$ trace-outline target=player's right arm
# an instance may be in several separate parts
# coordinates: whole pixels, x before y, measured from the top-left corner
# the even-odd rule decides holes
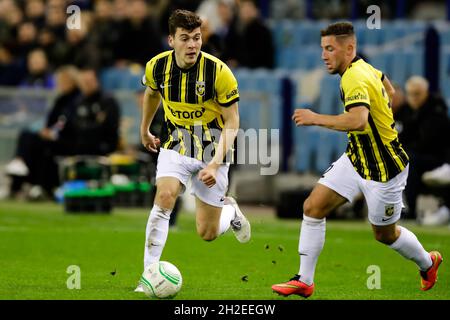
[[[142,118],[140,128],[141,142],[145,148],[152,152],[157,152],[157,147],[160,143],[159,139],[152,135],[149,130],[154,117],[158,108],[160,104],[161,98],[156,81],[154,75],[154,69],[157,58],[156,56],[146,64],[145,73],[142,79],[142,84],[146,86],[146,89],[144,94],[142,112]]]
[[[159,143],[159,139],[158,139],[150,133],[149,129],[160,103],[160,95],[158,91],[156,91],[149,87],[147,87],[145,91],[143,100],[142,117],[140,129],[141,139],[142,143],[146,149],[153,152],[157,152],[157,146]]]

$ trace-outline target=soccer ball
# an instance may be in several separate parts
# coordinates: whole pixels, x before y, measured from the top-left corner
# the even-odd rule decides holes
[[[177,267],[170,263],[165,261],[161,261],[150,264],[144,271],[141,277],[140,282],[146,295],[151,298],[173,298],[180,291],[182,284],[182,277],[180,272]]]

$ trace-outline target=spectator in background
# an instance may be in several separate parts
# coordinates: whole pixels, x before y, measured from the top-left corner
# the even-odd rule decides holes
[[[22,23],[23,19],[23,14],[21,10],[15,2],[11,0],[4,0],[0,2],[0,41],[4,43],[8,43],[14,41],[17,35],[18,26]]]
[[[217,34],[213,33],[213,32],[210,27],[209,20],[206,18],[202,18],[201,33],[202,31],[202,51],[213,55],[217,57],[223,56],[222,55],[223,50],[221,40]]]
[[[118,65],[121,66],[131,63],[137,63],[143,66],[145,65],[149,58],[154,56],[163,51],[161,36],[156,24],[150,16],[149,8],[144,0],[130,0],[128,5],[127,12],[128,12],[127,19],[120,24],[119,31],[119,39],[116,45],[116,60],[118,60]]]
[[[25,14],[28,21],[32,22],[35,26],[36,28],[41,29],[45,24],[45,5],[44,0],[27,0],[25,6]]]
[[[235,13],[236,6],[234,0],[219,0],[217,7],[217,14],[221,22],[217,29],[214,31],[222,40],[226,38],[226,36],[230,31],[231,26],[235,23],[237,16]]]
[[[408,207],[408,213],[407,218],[413,219],[417,219],[416,205],[417,197],[425,187],[422,181],[422,176],[425,172],[441,166],[445,162],[449,152],[449,142],[448,137],[450,136],[449,121],[447,114],[447,107],[444,101],[441,97],[429,92],[429,85],[427,80],[419,76],[413,76],[406,82],[406,98],[407,102],[402,111],[403,128],[399,135],[399,139],[406,150],[410,158],[410,170],[405,191]],[[444,200],[447,207],[450,203],[449,194]]]
[[[126,20],[127,16],[128,0],[113,0],[113,10],[112,8],[113,14],[113,19],[116,23],[120,24],[122,22]]]
[[[202,30],[202,51],[212,54],[223,59],[224,49],[224,45],[225,39],[229,32],[231,26],[237,18],[234,12],[235,6],[234,0],[205,0],[200,5],[196,13],[201,17],[202,21],[201,32]]]
[[[52,73],[50,71],[47,58],[45,52],[41,49],[34,49],[28,54],[27,59],[27,69],[28,73],[19,86],[27,88],[38,88],[53,89],[55,85]]]
[[[274,48],[271,31],[264,23],[259,16],[259,11],[254,0],[241,0],[239,4],[239,19],[234,23],[225,39],[224,47],[225,51],[224,55],[224,59],[231,67],[266,68],[274,68]]]
[[[66,29],[66,22],[67,16],[66,11],[67,5],[65,0],[48,0],[47,3],[45,20],[46,26],[50,29],[57,39],[57,41],[64,41],[65,37]]]
[[[47,56],[49,61],[52,68],[55,69],[63,65],[62,56],[62,51],[64,47],[64,43],[58,42],[57,38],[51,29],[45,26],[39,32],[37,37],[37,41],[40,48],[44,50]]]
[[[88,67],[97,70],[100,68],[101,60],[100,52],[103,48],[100,47],[90,39],[91,30],[93,25],[92,20],[92,14],[84,10],[81,14],[81,29],[68,29],[66,33],[66,41],[61,47],[59,51],[61,55],[60,58],[63,64],[72,64],[80,68],[84,68]]]
[[[47,195],[51,196],[54,189],[59,183],[56,161],[54,156],[70,154],[72,151],[72,137],[65,127],[66,122],[69,120],[76,102],[79,96],[79,91],[76,84],[77,71],[74,67],[66,66],[59,69],[56,73],[56,80],[58,95],[54,102],[53,106],[47,117],[46,123],[45,127],[38,132],[32,132],[28,130],[22,131],[19,136],[15,157],[6,167],[6,173],[10,175],[12,179],[10,190],[10,195],[13,197],[21,192],[23,183],[28,182],[33,186],[30,190],[33,197],[41,197],[45,191]]]
[[[101,48],[99,51],[100,66],[103,68],[108,67],[114,64],[114,45],[118,42],[119,30],[117,24],[113,19],[113,3],[108,0],[97,0],[94,5],[94,14],[95,14],[93,23],[95,27],[91,29],[90,36],[96,47]]]
[[[26,69],[24,65],[19,60],[14,57],[11,50],[11,46],[5,44],[5,45],[0,44],[0,86],[17,86],[20,82],[26,75]]]
[[[231,18],[233,15],[232,9],[234,5],[234,0],[203,0],[199,6],[196,13],[201,17],[202,17],[202,21],[208,20],[211,32],[217,34],[222,30],[227,29],[230,24],[231,20],[224,19],[223,13],[229,14]]]
[[[105,155],[117,150],[119,139],[119,130],[120,112],[119,107],[115,99],[111,96],[103,92],[100,86],[95,70],[90,67],[80,71],[77,79],[77,83],[82,93],[82,97],[75,107],[74,112],[66,123],[65,127],[71,135],[72,154],[85,155]]]
[[[26,58],[31,51],[37,47],[37,30],[34,24],[30,22],[24,22],[18,26],[18,29],[15,52],[16,56]]]

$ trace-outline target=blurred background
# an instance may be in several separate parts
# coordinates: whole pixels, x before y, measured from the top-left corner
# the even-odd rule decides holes
[[[342,112],[339,90],[340,77],[328,75],[321,60],[320,30],[336,20],[348,20],[354,23],[358,41],[358,54],[386,74],[396,86],[397,94],[392,105],[401,141],[411,158],[410,176],[405,194],[405,218],[427,225],[449,224],[450,173],[449,119],[450,89],[450,1],[397,1],[227,0],[99,0],[95,1],[35,0],[0,0],[0,198],[18,201],[57,201],[67,212],[90,211],[110,212],[115,206],[151,207],[156,159],[140,147],[139,130],[141,101],[144,88],[141,84],[145,63],[155,55],[167,49],[168,17],[174,9],[181,8],[196,11],[203,19],[203,50],[220,58],[231,67],[239,83],[241,128],[246,129],[279,129],[279,138],[267,141],[278,152],[270,158],[279,168],[278,175],[260,175],[260,169],[269,166],[260,159],[259,164],[233,165],[230,175],[230,191],[239,201],[276,215],[281,218],[300,217],[303,201],[324,170],[346,150],[347,134],[314,127],[295,128],[291,120],[293,109],[307,107],[324,114],[338,114]],[[331,219],[362,219],[367,216],[364,200],[360,199],[332,214]],[[373,12],[367,13],[370,4],[380,7],[380,29],[370,29]],[[80,9],[80,29],[68,29],[67,23],[76,21],[71,5]],[[178,205],[192,212],[192,199],[184,196]],[[248,154],[258,154],[259,145],[245,145]],[[156,134],[161,131],[162,114],[151,129]]]

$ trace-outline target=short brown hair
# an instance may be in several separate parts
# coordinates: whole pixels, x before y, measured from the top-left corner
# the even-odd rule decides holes
[[[351,22],[338,22],[336,23],[331,24],[325,29],[321,30],[321,37],[333,35],[338,36],[352,36],[355,34],[353,26]]]
[[[168,20],[169,26],[169,34],[173,36],[176,32],[177,28],[181,28],[186,30],[191,31],[201,26],[202,21],[198,15],[193,12],[186,10],[176,9],[171,15]]]

